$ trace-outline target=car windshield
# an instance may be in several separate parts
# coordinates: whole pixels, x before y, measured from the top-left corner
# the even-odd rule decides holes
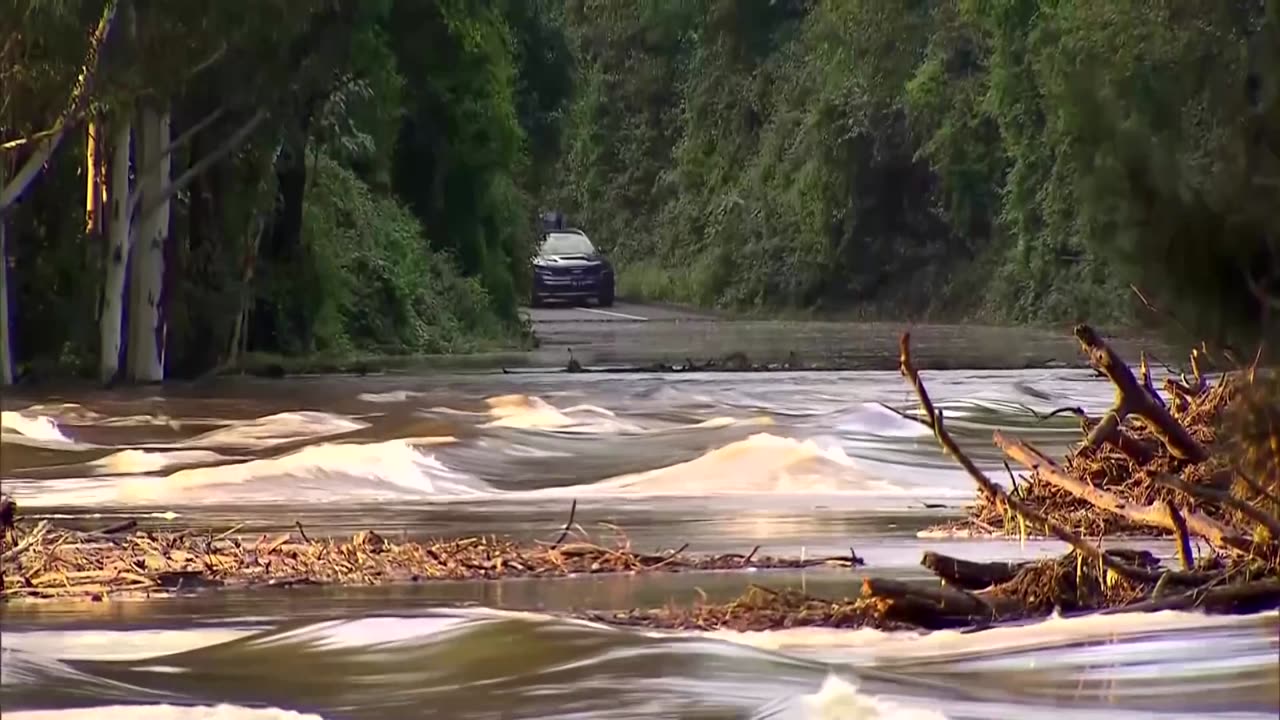
[[[585,236],[572,233],[549,233],[541,248],[540,255],[546,256],[569,255],[589,255],[594,253],[595,249]]]

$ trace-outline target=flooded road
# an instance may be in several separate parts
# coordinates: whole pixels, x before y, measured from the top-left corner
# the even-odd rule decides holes
[[[524,540],[555,539],[574,500],[582,529],[608,540],[622,531],[638,551],[689,545],[690,552],[838,555],[853,549],[868,562],[863,569],[634,575],[421,584],[409,587],[237,591],[159,601],[4,606],[1,702],[6,717],[165,718],[1019,718],[1274,717],[1280,709],[1280,621],[1275,614],[1211,619],[1192,613],[1070,618],[976,634],[798,630],[754,634],[637,632],[560,619],[547,613],[732,599],[753,582],[829,596],[854,594],[861,574],[923,578],[919,557],[925,548],[973,559],[1020,559],[1060,554],[1056,541],[931,537],[924,529],[960,514],[973,496],[971,482],[940,452],[925,428],[898,413],[914,409],[911,393],[895,371],[838,372],[652,374],[466,373],[221,381],[211,385],[5,398],[0,475],[28,518],[48,517],[89,529],[129,518],[154,527],[216,526],[252,536],[301,525],[314,535],[371,529],[416,539],[494,533]],[[1066,405],[1096,411],[1110,403],[1110,388],[1085,369],[928,371],[923,376],[952,431],[995,480],[1009,482],[989,437],[1004,427],[1057,454],[1079,437],[1074,419],[1036,416]],[[1174,554],[1171,543],[1141,542],[1162,557]]]

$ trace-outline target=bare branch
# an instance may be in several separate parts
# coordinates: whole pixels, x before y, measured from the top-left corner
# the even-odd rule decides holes
[[[160,206],[186,187],[197,177],[240,145],[268,116],[267,110],[259,109],[253,116],[218,146],[202,158],[190,166],[183,174],[160,190],[155,197],[144,197],[137,191],[131,194],[129,201],[129,212],[132,213],[142,205],[138,220],[133,227],[140,227],[152,213],[156,212]]]
[[[191,126],[176,138],[163,148],[162,153],[169,154],[180,148],[190,141],[194,136],[211,125],[224,115],[226,107],[220,107]]]

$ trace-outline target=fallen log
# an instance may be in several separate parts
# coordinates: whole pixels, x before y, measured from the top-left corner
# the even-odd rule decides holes
[[[1105,615],[1136,612],[1153,612],[1167,610],[1187,610],[1192,609],[1221,612],[1225,610],[1252,612],[1280,607],[1280,580],[1266,579],[1206,589],[1202,587],[1184,593],[1159,597],[1127,605],[1102,610],[1097,613]]]
[[[975,562],[949,556],[932,551],[926,551],[922,557],[921,564],[952,586],[968,590],[982,590],[1011,580],[1025,563],[1003,562]]]
[[[999,617],[995,609],[982,599],[965,591],[943,585],[929,586],[888,579],[867,577],[863,581],[860,597],[864,600],[879,600],[888,604],[882,611],[886,619],[929,629],[940,629],[969,626],[974,624],[994,622]]]
[[[1117,391],[1116,402],[1085,440],[1090,447],[1097,447],[1120,432],[1120,423],[1129,415],[1135,415],[1142,419],[1175,457],[1192,462],[1200,462],[1209,458],[1208,452],[1169,412],[1167,408],[1156,402],[1134,376],[1131,370],[1091,327],[1082,324],[1075,327],[1074,333],[1093,367],[1107,377]]]
[[[1167,511],[1158,505],[1148,505],[1130,502],[1106,490],[1075,479],[1062,470],[1052,459],[1020,440],[1008,437],[996,430],[993,435],[994,441],[1008,456],[1031,471],[1036,478],[1052,484],[1101,509],[1117,514],[1137,523],[1177,532],[1177,527]],[[1198,512],[1186,512],[1184,516],[1188,532],[1203,538],[1217,547],[1248,553],[1253,549],[1254,541],[1240,532]]]

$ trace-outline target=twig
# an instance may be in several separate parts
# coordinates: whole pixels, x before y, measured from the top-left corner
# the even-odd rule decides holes
[[[306,534],[303,526],[300,521],[295,521],[295,526],[298,531],[300,536],[305,543],[311,544],[311,541]]]
[[[655,565],[645,567],[646,570],[653,570],[664,566],[675,560],[682,552],[688,548],[689,544],[686,542],[679,548],[674,551],[667,557]]]
[[[1062,407],[1054,410],[1046,414],[1042,415],[1031,408],[1027,408],[1038,420],[1042,422],[1061,414],[1071,414],[1083,420],[1087,420],[1088,416],[1082,408],[1077,407]]]
[[[235,533],[246,525],[246,522],[241,522],[211,539],[215,541],[224,539]]]
[[[19,544],[4,553],[0,557],[0,563],[6,562],[20,555],[34,544],[40,541],[47,532],[50,527],[48,521],[42,520]]]
[[[1147,391],[1153,400],[1163,407],[1167,407],[1167,405],[1154,386],[1151,377],[1150,369],[1147,362],[1147,355],[1145,351],[1140,352],[1140,377],[1142,385]]]
[[[1184,519],[1172,502],[1165,500],[1163,504],[1176,533],[1180,560],[1184,570],[1189,571],[1193,569],[1193,556],[1187,527]]]
[[[134,519],[128,519],[107,526],[98,530],[92,531],[92,534],[103,535],[109,535],[116,534],[133,529],[137,527],[137,521]]]
[[[932,430],[932,427],[929,422],[919,417],[905,413],[885,403],[881,402],[878,405],[887,410],[904,419],[921,425]]]
[[[576,513],[576,498],[572,501],[571,510],[568,519],[560,536],[551,547],[553,549],[557,548],[564,542],[573,526]]]

